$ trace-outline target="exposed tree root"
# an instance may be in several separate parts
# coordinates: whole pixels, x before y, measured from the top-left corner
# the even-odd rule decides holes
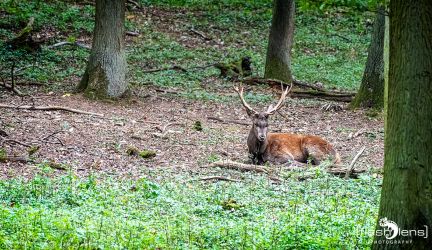
[[[51,110],[56,111],[54,110],[66,111],[74,113],[91,115],[98,116],[103,116],[103,114],[96,113],[84,111],[76,109],[66,107],[58,106],[31,106],[29,105],[17,106],[5,104],[0,104],[0,108],[22,109],[31,110],[42,110],[49,111]]]

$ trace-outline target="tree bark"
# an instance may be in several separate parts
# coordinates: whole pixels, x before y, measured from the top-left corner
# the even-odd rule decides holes
[[[121,97],[125,92],[127,88],[127,84],[125,79],[127,63],[126,62],[124,43],[125,31],[125,0],[96,0],[96,17],[91,54],[84,74],[78,88],[79,91],[83,91],[89,95],[101,98],[112,98]]]
[[[357,108],[361,107],[368,108],[374,108],[381,109],[384,105],[384,54],[385,20],[385,10],[383,6],[380,6],[377,11],[370,45],[368,51],[368,55],[365,69],[360,88],[356,96],[351,104],[351,108]]]
[[[378,220],[385,217],[396,223],[401,230],[424,230],[426,225],[429,231],[427,238],[417,235],[407,236],[399,235],[392,240],[412,240],[411,244],[386,244],[387,237],[374,236],[373,249],[429,249],[432,245],[432,140],[432,46],[431,40],[432,34],[432,0],[415,0],[411,1],[393,0],[390,3],[390,47],[388,99],[388,109],[385,140],[385,157],[383,186]],[[383,229],[378,222],[377,229]]]
[[[282,80],[288,83],[292,83],[292,76],[290,67],[291,61],[291,56],[290,56],[293,40],[295,5],[294,0],[274,0],[272,24],[271,24],[265,69],[265,78]]]

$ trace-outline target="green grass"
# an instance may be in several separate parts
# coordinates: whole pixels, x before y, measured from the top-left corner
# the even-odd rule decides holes
[[[270,184],[266,176],[244,174],[245,179],[239,183],[186,181],[194,177],[170,173],[157,183],[144,178],[133,180],[91,176],[81,179],[71,174],[61,177],[51,178],[40,175],[29,181],[17,180],[0,181],[0,248],[5,249],[125,249],[331,249],[366,249],[371,243],[370,231],[374,226],[379,195],[378,180],[365,176],[358,180],[345,180],[327,175],[318,170],[316,178],[299,182],[293,174],[280,185]]]

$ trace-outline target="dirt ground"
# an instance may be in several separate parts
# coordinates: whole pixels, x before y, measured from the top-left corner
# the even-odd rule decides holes
[[[4,92],[0,93],[2,97],[0,103],[18,105],[58,105],[103,114],[103,117],[78,114],[62,111],[45,111],[21,110],[0,108],[0,129],[6,132],[8,136],[2,137],[3,145],[9,155],[28,156],[28,147],[9,141],[14,140],[30,145],[40,145],[39,150],[32,155],[33,163],[12,162],[0,163],[0,178],[24,177],[29,178],[42,169],[38,163],[49,161],[61,164],[66,168],[70,168],[79,175],[85,175],[95,171],[113,175],[137,177],[150,170],[160,168],[172,171],[184,171],[198,173],[210,162],[219,159],[229,159],[242,162],[248,161],[246,141],[249,129],[248,125],[226,124],[208,119],[209,116],[240,121],[250,122],[240,102],[228,103],[196,101],[178,97],[168,93],[159,93],[152,87],[146,87],[140,92],[151,93],[142,98],[134,97],[118,102],[105,102],[90,100],[80,95],[64,95],[56,93],[40,94],[34,96],[32,101],[28,98],[23,99]],[[329,102],[293,99],[289,99],[280,112],[272,117],[270,131],[299,133],[319,135],[330,141],[340,153],[344,164],[348,164],[361,147],[365,146],[366,150],[357,163],[357,168],[383,167],[383,121],[381,117],[370,118],[364,110],[350,111],[344,106],[343,111],[322,111],[321,106]],[[126,152],[129,147],[156,151],[156,157],[145,159],[138,156],[129,156]],[[197,121],[201,122],[203,130],[198,132],[194,126]],[[67,170],[54,169],[59,175]]]

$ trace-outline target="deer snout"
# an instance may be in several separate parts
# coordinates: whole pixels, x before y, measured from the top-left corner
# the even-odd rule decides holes
[[[259,135],[258,138],[259,141],[263,142],[265,139],[265,135]]]

